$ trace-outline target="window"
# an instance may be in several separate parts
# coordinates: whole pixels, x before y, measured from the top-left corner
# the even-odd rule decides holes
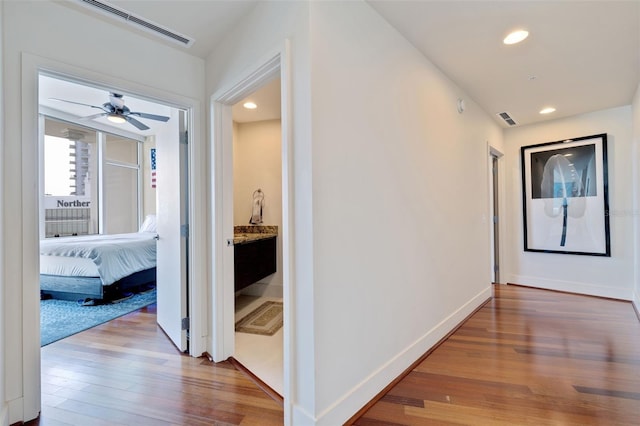
[[[56,120],[46,117],[45,122],[45,132],[43,148],[43,183],[44,199],[45,237],[52,237],[106,233],[117,233],[136,232],[139,220],[141,163],[140,152],[140,142],[130,139]]]

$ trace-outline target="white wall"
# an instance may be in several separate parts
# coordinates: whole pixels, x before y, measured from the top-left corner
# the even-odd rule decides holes
[[[3,35],[12,41],[3,45],[5,101],[5,137],[3,163],[4,171],[3,204],[13,208],[4,210],[4,261],[5,299],[2,307],[6,322],[12,325],[5,336],[6,376],[6,398],[10,403],[10,424],[36,417],[39,406],[39,316],[37,256],[38,251],[37,216],[37,74],[34,69],[40,63],[58,71],[70,72],[84,78],[115,86],[129,92],[158,97],[167,93],[177,94],[171,100],[176,102],[187,97],[203,104],[204,84],[204,61],[113,25],[88,13],[82,12],[54,1],[4,1]]]
[[[264,193],[263,225],[281,225],[282,210],[281,165],[281,141],[280,120],[268,120],[250,123],[238,123],[237,128],[237,136],[234,140],[234,225],[249,225],[252,209],[253,192],[260,187]]]
[[[262,189],[264,196],[263,225],[277,225],[280,232],[282,228],[282,163],[281,140],[281,120],[266,120],[257,122],[243,123],[234,123],[233,165],[234,173],[234,225],[248,225],[252,212],[253,192],[258,188]],[[259,282],[280,288],[269,294],[282,294],[282,239],[281,234],[277,239],[277,272]]]
[[[509,228],[508,282],[544,288],[630,300],[633,288],[635,255],[633,234],[635,217],[634,213],[633,196],[636,184],[633,179],[632,144],[632,110],[630,105],[537,124],[505,130],[506,163],[510,165],[507,171]],[[520,160],[520,150],[522,146],[592,135],[606,132],[608,140],[608,169],[611,257],[590,256],[524,252],[523,246],[522,191]]]
[[[336,424],[345,420],[406,368],[491,294],[487,141],[501,147],[502,131],[474,102],[367,5],[360,2],[313,2],[311,15],[314,242],[314,272],[316,328],[316,413],[320,424]],[[467,110],[460,115],[455,108],[458,97],[466,100]]]
[[[502,131],[478,106],[363,2],[317,2],[309,3],[262,3],[210,57],[207,66],[209,94],[233,84],[234,78],[262,59],[267,51],[287,37],[291,39],[293,83],[293,128],[295,223],[292,321],[295,332],[291,365],[294,383],[288,404],[294,404],[292,424],[339,424],[345,421],[490,295],[487,142],[502,147]],[[465,97],[468,107],[464,115],[456,112],[456,98]],[[306,116],[310,102],[311,122]],[[306,44],[306,32],[312,44]]]
[[[640,251],[640,84],[639,84],[632,103],[633,125],[633,157],[634,172],[633,176],[634,188],[634,216],[634,227],[635,255],[635,259]],[[633,296],[633,300],[637,311],[640,312],[640,262],[634,261],[635,269],[635,283]]]

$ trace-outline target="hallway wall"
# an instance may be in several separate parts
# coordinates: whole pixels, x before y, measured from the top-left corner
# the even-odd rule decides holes
[[[315,2],[311,14],[313,188],[314,200],[314,270],[316,333],[317,424],[337,424],[352,414],[440,339],[490,295],[490,272],[488,143],[502,146],[502,130],[470,97],[400,35],[365,2]],[[465,99],[467,108],[461,115],[456,108],[458,98]]]

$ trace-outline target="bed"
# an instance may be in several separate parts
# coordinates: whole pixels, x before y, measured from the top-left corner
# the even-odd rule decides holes
[[[154,283],[156,278],[156,244],[155,217],[147,217],[138,233],[76,236],[72,237],[50,238],[40,242],[40,288],[42,296],[68,300],[91,299],[114,299],[125,291],[138,287],[144,287]]]

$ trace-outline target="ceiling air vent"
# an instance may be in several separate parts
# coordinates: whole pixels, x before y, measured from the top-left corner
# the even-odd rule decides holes
[[[146,31],[170,40],[186,47],[190,47],[194,43],[194,39],[183,35],[154,23],[150,21],[134,15],[123,9],[118,8],[103,1],[91,0],[76,0],[81,4],[119,21],[124,21]]]
[[[510,126],[513,126],[517,124],[511,117],[507,112],[502,112],[497,114],[500,117]]]

